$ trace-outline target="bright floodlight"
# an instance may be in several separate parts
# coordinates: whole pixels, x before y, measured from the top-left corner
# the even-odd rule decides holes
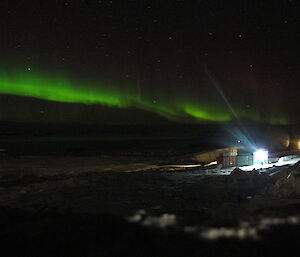
[[[268,164],[268,151],[263,149],[260,149],[254,152],[253,159],[254,165],[259,165]]]

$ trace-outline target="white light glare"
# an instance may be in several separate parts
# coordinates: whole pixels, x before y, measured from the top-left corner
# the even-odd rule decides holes
[[[254,163],[255,165],[260,164],[267,164],[268,162],[268,151],[263,149],[260,149],[255,152],[254,153]]]

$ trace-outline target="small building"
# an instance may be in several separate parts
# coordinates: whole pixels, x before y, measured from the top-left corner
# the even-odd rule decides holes
[[[217,159],[217,163],[220,164],[221,164],[222,168],[236,167],[236,158],[238,153],[238,149],[236,148],[226,148],[220,155]]]
[[[238,152],[238,149],[236,148],[229,148],[228,151],[222,153],[224,154],[222,154],[224,157],[237,156]]]
[[[217,163],[220,164],[221,164],[222,168],[236,167],[236,156],[221,156],[217,159]]]
[[[280,157],[273,156],[269,156],[268,161],[269,164],[276,163],[279,161]]]
[[[239,167],[245,166],[249,166],[253,165],[253,154],[249,153],[245,153],[241,154],[238,154],[236,160],[236,166]]]

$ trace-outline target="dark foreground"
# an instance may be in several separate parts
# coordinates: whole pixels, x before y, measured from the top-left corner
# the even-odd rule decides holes
[[[172,229],[164,230],[148,227],[143,227],[137,224],[131,224],[116,216],[110,214],[88,215],[90,214],[80,215],[72,213],[61,213],[57,211],[49,212],[26,212],[10,209],[1,209],[1,251],[7,256],[271,256],[285,256],[289,253],[297,254],[300,229],[299,225],[282,225],[263,233],[261,240],[246,239],[242,240],[233,238],[210,241],[196,238]]]
[[[152,172],[124,172],[128,170],[150,164],[145,162],[119,160],[119,163],[112,164],[113,160],[97,158],[77,158],[38,157],[1,160],[0,195],[0,243],[3,256],[163,256],[285,256],[297,252],[300,228],[299,166],[282,168],[273,176],[256,172],[242,174],[237,172],[229,176],[203,176],[201,171]]]

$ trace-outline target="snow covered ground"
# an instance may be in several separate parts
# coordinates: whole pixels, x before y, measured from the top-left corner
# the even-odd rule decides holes
[[[268,164],[259,165],[255,165],[239,167],[241,170],[246,171],[251,171],[255,169],[256,170],[265,170],[272,167],[279,167],[289,165],[295,165],[299,160],[300,162],[300,157],[298,156],[291,156],[288,158],[286,158],[290,156],[285,156],[286,157],[281,157],[277,162]]]
[[[299,158],[283,159],[277,163],[262,167],[266,170],[274,165],[277,173],[270,177],[268,172],[244,172],[238,169],[231,173],[234,168],[222,169],[213,166],[195,169],[186,169],[173,171],[145,170],[134,172],[125,172],[149,165],[143,160],[136,160],[130,164],[127,159],[117,159],[106,157],[92,158],[58,157],[38,157],[2,160],[0,179],[0,248],[11,251],[9,256],[147,256],[179,257],[184,256],[285,256],[287,249],[291,252],[298,249],[300,228],[300,166],[296,164]]]

